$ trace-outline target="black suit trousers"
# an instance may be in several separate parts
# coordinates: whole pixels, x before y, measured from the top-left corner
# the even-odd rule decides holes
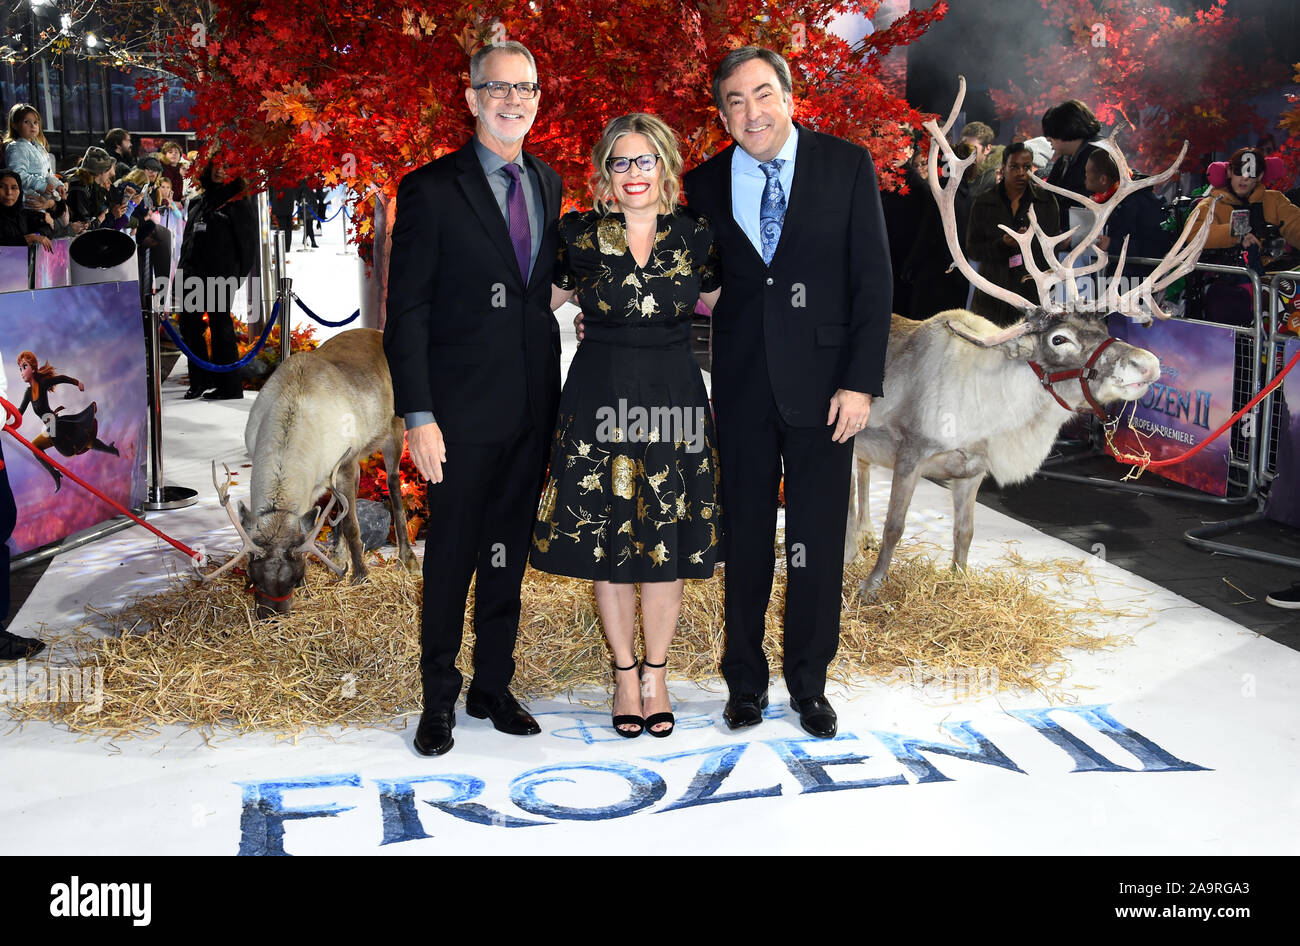
[[[834,444],[832,426],[792,427],[783,420],[771,396],[764,402],[748,402],[728,413],[719,408],[716,416],[723,507],[728,518],[723,540],[725,567],[725,650],[720,668],[732,694],[752,694],[766,691],[770,673],[763,649],[765,621],[775,570],[774,549],[780,480],[784,467],[787,590],[784,615],[783,674],[790,696],[800,700],[823,694],[827,669],[839,645],[843,558],[852,463],[852,442]]]
[[[551,431],[539,432],[531,420],[523,420],[516,433],[506,441],[488,444],[448,443],[443,483],[428,486],[430,514],[423,565],[423,618],[421,667],[426,708],[451,708],[459,695],[463,678],[455,666],[462,642],[467,597],[471,579],[476,573],[474,622],[473,689],[492,697],[506,691],[515,669],[513,656],[521,607],[520,588],[544,477]]]

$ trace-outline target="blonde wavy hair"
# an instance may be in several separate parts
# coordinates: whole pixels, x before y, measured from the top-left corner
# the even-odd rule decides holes
[[[661,119],[646,113],[632,113],[612,119],[606,126],[592,153],[593,170],[589,182],[595,208],[603,214],[614,211],[612,176],[606,165],[618,140],[627,134],[641,134],[648,140],[660,158],[660,206],[663,213],[672,213],[680,204],[681,180],[683,163],[675,134]]]

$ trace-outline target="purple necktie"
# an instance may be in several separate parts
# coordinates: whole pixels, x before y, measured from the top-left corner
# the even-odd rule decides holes
[[[509,232],[521,274],[526,284],[528,276],[531,257],[531,232],[525,198],[520,182],[520,169],[515,163],[504,164],[503,169],[511,178],[507,198]]]

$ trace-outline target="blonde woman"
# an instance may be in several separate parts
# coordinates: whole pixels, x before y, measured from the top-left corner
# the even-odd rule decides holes
[[[666,684],[666,659],[679,615],[685,578],[708,579],[718,558],[721,522],[715,440],[707,393],[689,345],[692,312],[701,297],[712,307],[719,296],[716,256],[709,224],[679,209],[681,159],[673,133],[659,118],[638,112],[611,120],[594,150],[591,183],[595,209],[562,217],[552,309],[576,296],[583,311],[583,338],[562,392],[547,481],[535,525],[531,562],[539,570],[590,580],[615,667],[613,724],[621,736],[667,736],[675,727]],[[635,655],[638,584],[646,655],[639,667]]]

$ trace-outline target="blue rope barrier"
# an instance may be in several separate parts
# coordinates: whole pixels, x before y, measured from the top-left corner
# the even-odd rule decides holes
[[[345,210],[345,205],[341,204],[337,210],[327,218],[322,218],[309,206],[305,208],[319,223],[328,223]]]
[[[298,297],[294,294],[293,298],[300,308],[312,319],[323,326],[330,327],[340,327],[353,321],[359,317],[360,313],[360,308],[350,316],[342,320],[336,321],[331,321],[323,319],[315,313]]]
[[[184,353],[190,364],[212,372],[230,372],[245,366],[259,354],[277,323],[277,317],[280,305],[277,301],[260,337],[252,349],[242,358],[231,364],[219,365],[200,359],[187,347],[169,319],[162,319],[162,325],[178,348]]]

